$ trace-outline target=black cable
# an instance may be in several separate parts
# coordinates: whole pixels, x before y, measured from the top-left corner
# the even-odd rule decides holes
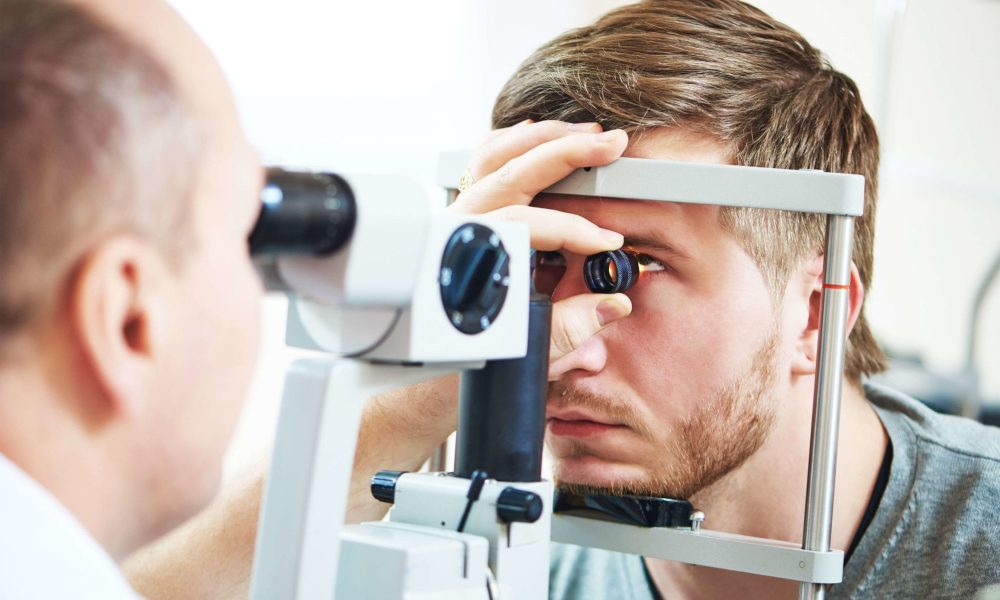
[[[463,532],[464,530],[473,505],[479,499],[485,482],[488,478],[488,474],[484,471],[476,470],[471,474],[471,480],[467,496],[468,500],[465,507],[456,532]]]

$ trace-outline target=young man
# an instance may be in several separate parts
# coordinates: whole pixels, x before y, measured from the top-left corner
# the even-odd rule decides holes
[[[869,331],[862,310],[865,291],[870,286],[878,156],[877,136],[854,83],[831,68],[803,37],[755,9],[735,0],[660,1],[629,5],[545,45],[522,65],[501,93],[494,112],[495,131],[476,154],[469,171],[476,182],[463,193],[453,209],[530,219],[539,250],[558,251],[543,235],[559,229],[550,220],[567,215],[625,235],[625,244],[653,268],[625,298],[609,297],[590,312],[569,310],[594,298],[583,285],[581,264],[586,252],[569,245],[543,261],[557,283],[551,291],[567,322],[589,323],[596,335],[556,335],[550,380],[548,440],[559,486],[689,498],[708,515],[706,528],[800,542],[819,321],[823,240],[822,218],[809,215],[674,204],[535,195],[579,165],[606,163],[624,151],[625,156],[859,173],[867,179],[865,216],[856,224],[833,540],[848,556],[843,581],[828,598],[967,597],[984,584],[999,580],[997,522],[990,512],[1000,492],[1000,435],[973,422],[934,415],[912,400],[865,383],[864,377],[884,368],[884,358]],[[798,585],[784,581],[569,546],[555,550],[552,598],[794,598]],[[453,379],[375,399],[366,410],[356,460],[350,519],[379,518],[385,509],[368,495],[367,479],[378,468],[415,469],[456,426]],[[238,520],[225,505],[207,516],[166,554],[183,557],[185,547],[218,557],[200,531],[253,529],[252,519]]]
[[[935,415],[910,398],[864,383],[864,377],[884,368],[885,361],[862,314],[864,295],[871,282],[878,153],[877,134],[852,80],[832,69],[801,35],[737,0],[647,1],[612,12],[593,25],[567,33],[541,48],[520,67],[500,94],[493,113],[495,127],[506,128],[527,119],[594,123],[631,132],[626,156],[863,174],[867,182],[865,216],[857,221],[832,545],[847,552],[844,579],[829,598],[965,597],[1000,577],[997,560],[999,521],[991,514],[1000,488],[1000,434],[970,421]],[[576,214],[625,235],[625,243],[655,268],[630,293],[633,312],[552,365],[548,436],[557,483],[564,487],[688,498],[708,515],[708,528],[801,543],[822,278],[823,218],[817,215],[567,197],[542,198],[533,204]],[[766,578],[572,547],[560,549],[553,566],[553,598],[611,597],[628,589],[630,598],[794,598],[798,585]],[[584,292],[581,256],[566,252],[549,258],[550,269],[565,269],[552,295],[555,300]],[[494,145],[481,152],[472,174],[481,175],[507,159]],[[517,139],[516,126],[505,139]]]

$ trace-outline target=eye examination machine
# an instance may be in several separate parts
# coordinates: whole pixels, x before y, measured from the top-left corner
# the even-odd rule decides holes
[[[252,585],[254,600],[400,599],[541,600],[548,597],[549,545],[554,541],[799,581],[801,598],[823,598],[827,585],[842,581],[844,553],[830,546],[834,486],[854,220],[863,211],[864,179],[856,175],[622,158],[606,167],[577,170],[545,193],[812,212],[827,215],[824,287],[803,545],[711,531],[712,517],[683,499],[557,494],[542,474],[551,302],[532,288],[532,256],[526,225],[454,213],[427,199],[422,187],[401,178],[270,171],[262,196],[262,210],[250,247],[270,288],[288,292],[287,344],[319,353],[292,364],[287,373],[272,463],[260,519]],[[374,472],[370,492],[392,506],[386,521],[343,525],[363,401],[372,395],[449,373],[462,373],[454,472]],[[641,270],[634,257],[620,251],[588,258],[584,278],[592,292],[625,291]],[[451,196],[470,156],[458,153],[442,156],[438,178]]]

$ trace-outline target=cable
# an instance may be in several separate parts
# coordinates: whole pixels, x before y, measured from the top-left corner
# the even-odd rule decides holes
[[[471,474],[471,480],[467,496],[468,500],[465,507],[457,529],[461,534],[464,530],[473,505],[480,497],[484,484],[488,477],[486,471],[476,470]]]

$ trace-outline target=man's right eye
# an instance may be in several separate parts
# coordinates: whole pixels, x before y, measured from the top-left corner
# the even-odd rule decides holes
[[[566,262],[565,258],[561,253],[552,251],[538,251],[536,254],[537,260],[533,275],[533,282],[536,290],[541,293],[551,296],[559,282],[565,273],[566,267]]]

